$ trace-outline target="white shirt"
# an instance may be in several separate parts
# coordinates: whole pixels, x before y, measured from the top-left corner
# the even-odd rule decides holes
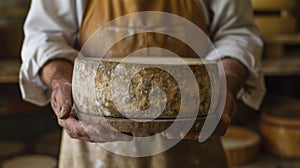
[[[48,104],[50,100],[49,91],[40,79],[39,72],[40,68],[48,61],[52,59],[62,58],[72,61],[76,58],[79,52],[75,47],[79,35],[79,31],[83,14],[85,0],[32,0],[31,7],[24,26],[25,38],[22,51],[22,65],[20,73],[20,84],[22,95],[25,100],[40,106]],[[263,75],[261,69],[261,62],[260,62],[263,43],[259,37],[257,28],[254,24],[251,5],[249,0],[200,0],[204,7],[205,16],[211,39],[215,46],[218,52],[222,54],[221,57],[229,56],[238,60],[248,68],[250,75],[244,87],[241,91],[239,97],[248,105],[253,108],[258,110],[260,106],[265,93],[265,88]],[[206,60],[215,60],[220,58],[217,55],[207,55]]]

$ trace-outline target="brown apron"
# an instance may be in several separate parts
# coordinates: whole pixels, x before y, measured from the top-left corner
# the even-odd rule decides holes
[[[192,168],[223,168],[227,167],[224,152],[219,138],[214,139],[210,139],[203,143],[196,141],[182,141],[167,151],[158,155],[140,158],[135,158],[120,156],[107,151],[103,149],[98,145],[77,140],[71,140],[64,131],[61,149],[60,162],[60,167],[90,168],[98,167],[109,168],[140,168],[144,167],[153,168],[185,167]],[[88,0],[86,6],[86,8],[80,32],[80,47],[84,44],[95,31],[106,23],[114,19],[124,15],[142,11],[161,11],[176,14],[189,20],[195,24],[205,32],[207,32],[201,4],[198,0],[109,0]],[[178,39],[161,34],[151,33],[140,33],[124,39],[115,44],[105,56],[108,57],[124,57],[137,50],[150,47],[160,47],[171,51],[182,57],[194,57],[198,56],[191,49]],[[128,29],[130,28],[126,25],[120,25]],[[151,25],[151,19],[146,22]]]
[[[173,0],[169,1],[161,0],[153,0],[150,2],[146,0],[103,0],[99,1],[95,0],[88,0],[80,33],[80,47],[84,44],[96,30],[112,20],[128,14],[131,14],[142,11],[160,11],[175,14],[191,21],[192,22],[205,32],[207,32],[205,22],[201,5],[199,0]],[[124,39],[115,44],[105,56],[108,57],[124,57],[135,51],[143,48],[156,47],[167,49],[182,57],[197,57],[193,50],[189,48],[186,44],[173,37],[156,33],[140,33]],[[133,25],[142,26],[147,27],[136,22],[135,18],[130,18],[130,19],[120,23],[116,26],[122,27],[122,31],[130,31],[134,30]],[[181,25],[175,25],[171,27],[164,27],[164,25],[158,25],[162,28],[167,29],[167,31],[175,31],[178,29],[182,28]],[[150,27],[159,19],[155,18],[147,17],[147,26]],[[110,36],[117,36],[119,29],[114,32],[108,33],[107,38]],[[185,30],[177,30],[181,32]]]

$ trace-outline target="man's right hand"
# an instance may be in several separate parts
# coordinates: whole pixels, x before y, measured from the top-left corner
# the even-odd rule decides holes
[[[72,99],[72,88],[71,84],[73,67],[71,63],[67,61],[63,60],[54,60],[49,62],[43,67],[41,71],[41,75],[42,79],[46,84],[52,90],[51,99],[51,105],[57,117],[59,125],[65,129],[68,134],[71,138],[78,139],[91,142],[96,142],[100,143],[118,141],[128,141],[132,140],[132,137],[110,130],[106,127],[99,125],[91,125],[82,121],[79,121],[76,117],[75,108],[74,110]]]

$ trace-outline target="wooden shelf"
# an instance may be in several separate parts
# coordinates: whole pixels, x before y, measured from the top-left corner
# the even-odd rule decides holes
[[[293,33],[295,34],[289,33],[291,34],[276,34],[265,36],[263,36],[263,40],[265,44],[264,49],[264,56],[270,58],[279,57],[283,57],[289,55],[289,47],[293,46],[299,48],[300,44],[300,34],[298,33]],[[300,54],[298,51],[298,56],[299,58]]]
[[[300,52],[298,56],[299,57],[286,57],[272,58],[264,59],[262,62],[263,71],[266,76],[300,76]]]
[[[0,59],[0,84],[13,83],[18,83],[19,79],[19,71],[21,63],[21,61],[16,59]]]
[[[0,7],[0,13],[1,15],[10,16],[23,16],[25,17],[28,11],[28,8],[20,7],[9,8],[5,7]]]
[[[270,43],[280,43],[294,45],[300,45],[300,34],[298,33],[296,34],[281,34],[273,35],[263,38],[265,42]],[[300,57],[300,54],[299,55]]]
[[[247,164],[243,166],[235,167],[234,168],[280,168],[295,168],[300,166],[300,159],[294,159],[282,158],[275,156],[270,155],[270,154],[263,153],[258,156],[258,157],[254,162]],[[234,167],[230,167],[232,168]]]
[[[280,9],[294,9],[295,7],[296,1],[294,0],[252,0],[252,3],[254,10],[270,10],[272,11]]]

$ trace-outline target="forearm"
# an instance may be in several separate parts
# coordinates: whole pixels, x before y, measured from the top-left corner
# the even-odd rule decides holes
[[[231,93],[232,95],[236,97],[236,96],[241,88],[242,88],[245,82],[249,75],[249,72],[243,64],[234,58],[227,57],[223,59],[222,58],[222,62],[224,67],[226,78],[227,88],[227,92]]]
[[[43,81],[48,87],[52,89],[59,82],[66,82],[71,83],[73,70],[73,66],[72,63],[63,59],[57,59],[55,60],[50,61],[46,64],[45,64],[43,68],[41,69],[40,74]]]

